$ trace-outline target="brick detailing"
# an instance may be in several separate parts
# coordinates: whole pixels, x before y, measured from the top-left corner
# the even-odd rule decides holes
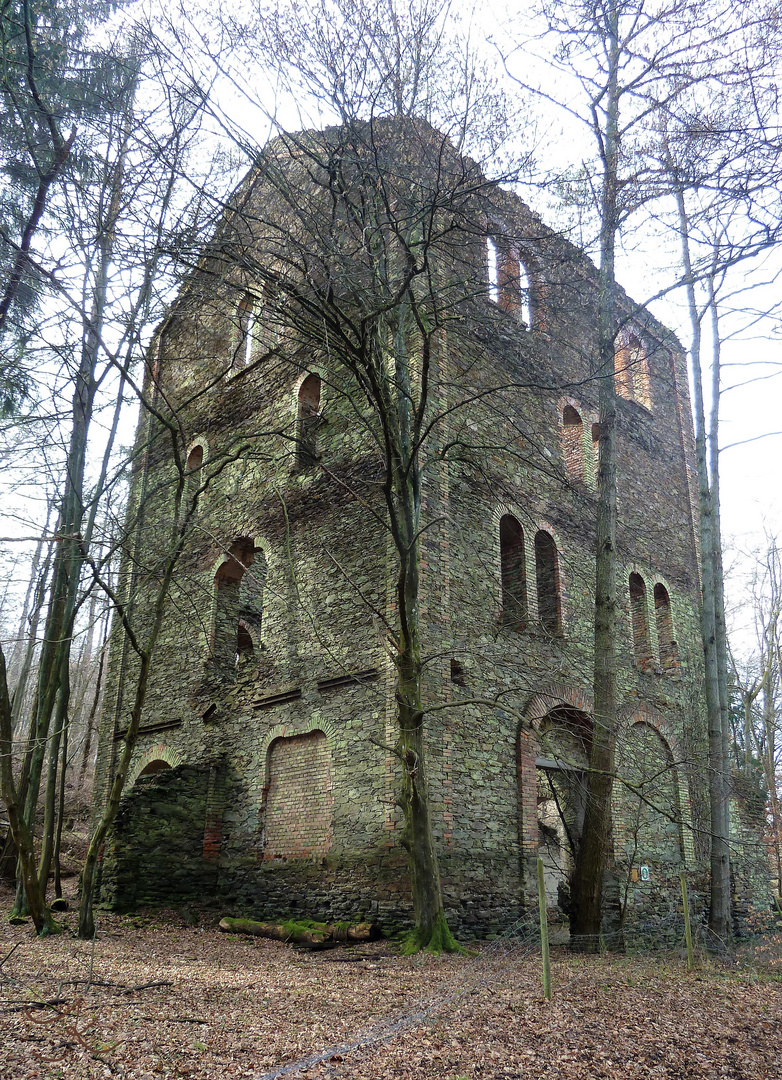
[[[653,591],[659,652],[660,667],[664,672],[680,668],[678,646],[674,638],[670,600],[668,592],[664,585],[659,582],[654,585]]]
[[[566,405],[562,414],[562,434],[563,452],[566,473],[570,479],[580,483],[585,481],[583,433],[583,424],[579,412],[571,405]]]
[[[175,768],[184,762],[181,750],[169,748],[164,744],[156,744],[146,750],[136,759],[129,772],[126,784],[126,789],[131,787],[140,775],[148,775],[162,770],[153,767],[158,763],[165,763],[166,767]]]
[[[504,515],[500,521],[500,552],[502,595],[502,617],[503,625],[512,630],[520,631],[525,628],[527,620],[527,591],[524,534],[520,523],[512,515]]]
[[[268,771],[269,779],[265,803],[265,859],[290,859],[323,856],[332,844],[332,808],[331,757],[324,732],[316,730],[307,734],[278,739],[270,746]]]
[[[556,543],[550,533],[540,529],[535,536],[535,553],[538,614],[541,626],[550,634],[559,634],[562,630],[559,565]]]
[[[207,862],[219,862],[222,840],[222,826],[225,797],[225,785],[223,773],[214,765],[210,768],[207,787],[203,847],[203,857]]]
[[[644,580],[639,574],[632,572],[629,577],[630,610],[635,661],[641,671],[647,672],[653,670],[652,655],[649,636],[646,589]]]

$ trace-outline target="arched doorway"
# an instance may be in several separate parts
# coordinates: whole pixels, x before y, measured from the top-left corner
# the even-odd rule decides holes
[[[588,714],[571,706],[563,704],[550,710],[541,720],[538,728],[535,765],[538,854],[543,861],[547,906],[566,909],[570,878],[583,828],[587,786],[587,776],[592,734],[592,719]]]

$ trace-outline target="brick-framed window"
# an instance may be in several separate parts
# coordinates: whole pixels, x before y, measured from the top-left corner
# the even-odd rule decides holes
[[[320,422],[321,380],[319,375],[311,373],[303,381],[299,389],[298,397],[296,461],[299,466],[304,467],[314,464],[317,459],[317,439]]]
[[[182,515],[190,510],[190,504],[195,500],[199,500],[202,494],[201,490],[203,481],[203,465],[205,456],[204,445],[196,444],[189,451],[186,463],[183,495],[182,502]]]
[[[502,622],[505,627],[518,631],[525,629],[528,617],[526,571],[524,535],[522,527],[514,515],[506,514],[500,520],[500,557],[502,600]]]
[[[652,659],[648,626],[646,585],[640,574],[634,572],[629,575],[629,596],[634,655],[635,661],[640,670],[647,672],[652,668]]]
[[[654,587],[653,593],[659,653],[660,667],[663,672],[677,669],[680,665],[678,647],[674,637],[670,598],[667,589],[662,583],[658,582]]]
[[[255,552],[252,540],[242,538],[232,543],[228,554],[215,573],[214,582],[213,616],[211,642],[211,659],[216,668],[223,671],[229,671],[235,668],[241,655],[246,657],[247,651],[246,637],[249,633],[247,626],[241,627],[242,584],[247,571],[254,561]],[[240,650],[240,637],[243,646]]]
[[[554,539],[548,531],[538,530],[535,535],[535,556],[538,615],[541,627],[550,634],[557,635],[562,633],[560,581],[558,553]]]
[[[520,325],[528,331],[532,325],[532,285],[529,270],[525,263],[502,236],[486,235],[485,271],[489,299],[501,309],[517,316]]]

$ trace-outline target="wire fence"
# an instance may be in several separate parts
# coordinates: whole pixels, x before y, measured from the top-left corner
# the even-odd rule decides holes
[[[348,1055],[354,1063],[370,1050],[391,1041],[400,1035],[432,1021],[439,1012],[460,999],[489,987],[512,968],[528,960],[540,958],[542,949],[541,925],[538,910],[532,910],[491,941],[481,945],[480,950],[470,963],[456,966],[452,975],[440,984],[434,992],[414,1000],[403,1009],[364,1028],[350,1038],[256,1076],[253,1080],[277,1080],[320,1066],[319,1076],[333,1076],[347,1068]],[[683,959],[686,954],[687,923],[685,911],[673,911],[593,936],[580,934],[576,947],[566,935],[559,941],[555,932],[550,939],[553,951],[567,950],[593,954],[615,952],[638,955],[680,949]],[[693,945],[699,949],[712,951],[721,944],[710,937],[707,926],[698,923],[691,928]]]

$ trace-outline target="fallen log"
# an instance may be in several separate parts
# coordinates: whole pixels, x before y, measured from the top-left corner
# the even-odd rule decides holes
[[[341,923],[329,924],[316,922],[309,920],[290,920],[280,923],[269,923],[252,920],[226,917],[219,922],[219,929],[224,932],[243,934],[268,938],[318,948],[341,942],[356,942],[377,940],[381,935],[376,924],[365,922],[353,924]]]

